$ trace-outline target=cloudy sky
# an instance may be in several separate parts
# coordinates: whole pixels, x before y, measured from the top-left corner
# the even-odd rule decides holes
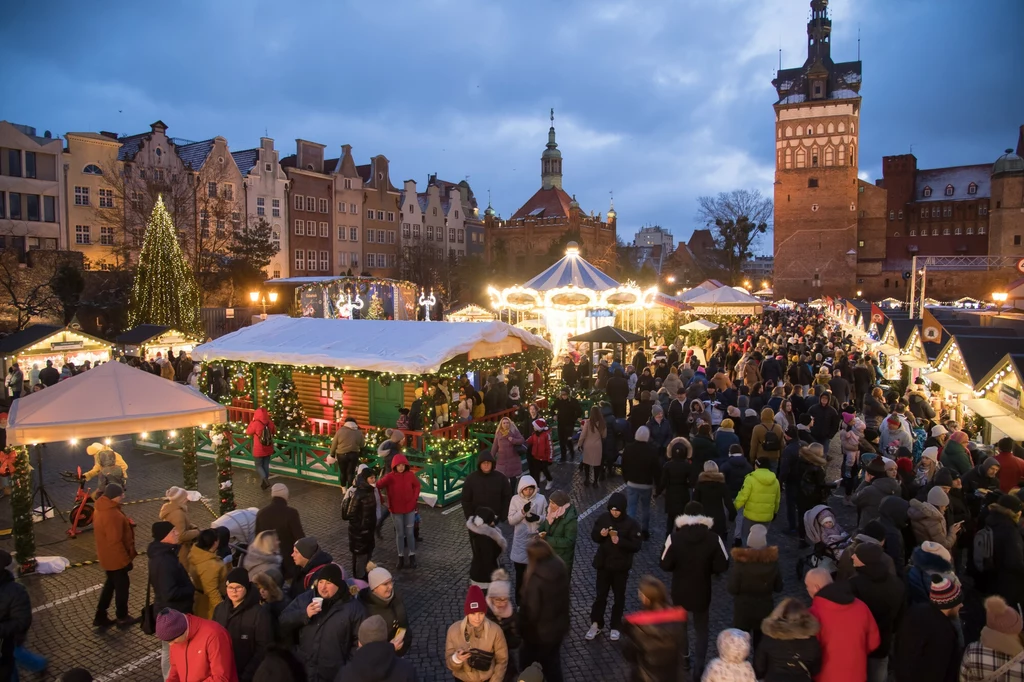
[[[394,183],[411,177],[423,185],[429,172],[457,182],[466,176],[484,203],[490,189],[497,212],[508,216],[539,187],[539,156],[546,141],[548,110],[554,106],[566,188],[586,210],[606,212],[612,190],[624,239],[644,224],[662,224],[684,239],[694,230],[698,195],[751,187],[770,195],[773,177],[773,79],[781,48],[784,69],[804,62],[808,0],[300,0],[286,3],[267,0],[189,0],[161,5],[161,14],[150,14],[135,2],[73,3],[67,0],[8,3],[0,30],[0,61],[6,65],[0,118],[55,132],[109,130],[133,135],[161,118],[173,136],[194,140],[224,135],[233,149],[254,148],[265,131],[287,155],[298,137],[325,143],[331,152],[349,142],[362,164],[379,152],[391,159]],[[864,73],[860,163],[863,177],[880,177],[881,156],[914,151],[921,167],[990,162],[1015,142],[1024,117],[1024,46],[1018,38],[1024,15],[1022,0],[898,0],[831,0],[835,61],[856,60],[859,29]]]

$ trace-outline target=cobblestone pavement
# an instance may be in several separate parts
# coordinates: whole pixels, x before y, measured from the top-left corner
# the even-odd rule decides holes
[[[27,576],[21,579],[31,596],[35,614],[27,645],[50,658],[50,668],[43,674],[22,673],[21,680],[54,680],[69,667],[84,666],[100,680],[159,680],[159,646],[155,639],[143,635],[139,629],[99,631],[90,626],[104,573],[97,564],[75,567],[57,576]],[[419,569],[397,572],[394,534],[388,523],[372,559],[393,571],[408,609],[414,640],[408,656],[415,664],[423,681],[451,679],[442,661],[446,627],[461,617],[471,558],[460,506],[434,510],[421,505],[423,541],[417,552]],[[603,635],[588,643],[582,636],[589,626],[589,612],[594,596],[595,572],[591,565],[595,547],[589,538],[594,519],[604,507],[603,500],[623,482],[619,476],[602,483],[599,488],[583,487],[574,463],[554,467],[557,486],[568,490],[581,515],[591,511],[580,521],[577,557],[571,582],[573,610],[572,629],[564,644],[563,665],[566,680],[627,680],[627,667],[616,645]],[[300,510],[306,532],[315,536],[340,564],[350,564],[345,526],[340,517],[340,494],[336,487],[285,479],[290,488],[292,505]],[[159,497],[167,487],[181,483],[180,461],[178,457],[132,451],[129,442],[116,447],[129,463],[128,501]],[[91,531],[72,541],[65,536],[66,525],[59,518],[36,524],[38,555],[62,555],[77,563],[96,558]],[[47,487],[62,510],[73,500],[75,486],[61,481],[57,472],[90,462],[83,445],[50,447],[45,456]],[[627,592],[626,613],[640,608],[636,592],[639,577],[646,573],[670,580],[657,566],[666,522],[660,503],[652,515],[652,538],[636,557]],[[780,562],[785,582],[784,595],[805,596],[794,570],[800,553],[795,540],[783,534],[785,521],[780,517],[770,530],[769,541],[780,545]],[[711,659],[716,633],[732,624],[732,598],[726,593],[724,576],[715,582],[711,616]],[[270,493],[261,491],[253,471],[237,470],[235,484],[238,507],[263,506]],[[142,551],[149,542],[149,527],[157,518],[160,500],[127,505],[126,510],[138,524],[137,547]],[[143,607],[147,559],[142,555],[136,560],[129,608],[134,615]],[[200,491],[213,497],[216,485],[215,471],[211,463],[200,463]],[[192,504],[190,510],[192,522],[204,527],[215,517],[200,504]],[[837,503],[834,507],[846,529],[854,527],[851,510]],[[10,504],[0,501],[0,528],[10,528]],[[12,552],[14,544],[9,536],[0,538],[0,546]],[[837,447],[834,443],[832,473],[836,478]]]

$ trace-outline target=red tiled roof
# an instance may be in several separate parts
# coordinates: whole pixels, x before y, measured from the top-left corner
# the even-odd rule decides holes
[[[511,218],[516,219],[532,216],[544,218],[557,217],[569,217],[571,197],[561,188],[539,189]],[[539,209],[544,209],[539,214],[534,212]]]

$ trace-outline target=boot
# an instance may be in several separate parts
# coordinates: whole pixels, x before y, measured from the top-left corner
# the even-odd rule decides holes
[[[261,482],[261,489],[265,491],[266,490],[270,487],[268,482],[266,479],[262,479]]]
[[[140,620],[139,618],[135,618],[128,616],[116,619],[116,626],[120,629],[124,629],[132,626],[138,623]]]
[[[93,625],[95,627],[102,628],[106,628],[110,627],[114,625],[116,621],[110,619],[107,613],[97,613],[94,618]]]
[[[417,555],[413,554],[409,556],[409,568],[411,569],[415,569],[416,567],[416,556]]]
[[[398,562],[397,569],[399,570],[404,569],[405,565],[405,558],[404,556],[400,556]]]

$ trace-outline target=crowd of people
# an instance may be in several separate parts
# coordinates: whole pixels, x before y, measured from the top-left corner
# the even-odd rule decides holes
[[[570,634],[572,613],[589,611],[585,642],[607,636],[628,660],[633,680],[877,682],[923,680],[972,682],[1023,679],[1024,536],[1022,532],[1024,453],[1007,438],[991,453],[970,440],[957,422],[931,409],[923,384],[881,385],[877,362],[819,312],[791,310],[723,327],[700,355],[673,345],[635,354],[627,366],[616,357],[597,362],[596,393],[582,397],[574,388],[593,379],[587,358],[562,364],[559,396],[545,409],[528,399],[541,385],[537,378],[513,399],[502,375],[489,378],[482,396],[460,380],[453,384],[454,419],[520,406],[519,414],[498,421],[492,449],[479,453],[476,470],[465,479],[461,501],[471,559],[462,616],[449,626],[440,656],[452,678],[466,681],[563,680],[563,643]],[[405,434],[397,426],[380,446],[381,470],[359,463],[363,442],[357,423],[340,427],[329,452],[341,471],[341,517],[347,524],[351,564],[343,567],[303,527],[286,486],[265,481],[272,500],[262,509],[239,510],[203,530],[192,522],[186,490],[171,488],[151,533],[144,630],[160,639],[163,679],[343,682],[417,680],[424,676],[405,656],[417,631],[391,573],[371,560],[384,518],[393,517],[400,570],[416,570],[419,482],[402,450]],[[93,624],[100,629],[137,624],[127,609],[130,569],[136,557],[134,528],[122,511],[123,485],[111,480],[96,503],[95,538],[106,577]],[[584,486],[622,475],[624,487],[613,491],[589,528],[589,541],[579,538],[580,512],[552,475],[555,458],[576,466]],[[797,572],[807,599],[779,596],[795,574],[780,564],[779,536],[784,534],[800,545]],[[574,603],[569,585],[578,552],[593,558],[593,601]],[[718,580],[731,598],[731,627],[716,633],[717,657],[709,661],[711,609],[730,607],[715,595]],[[0,578],[0,630],[22,626],[24,617],[9,621],[3,608],[20,586]],[[634,576],[634,560],[643,552],[656,558],[663,575]],[[437,401],[419,394],[418,422],[438,419]],[[258,412],[249,430],[255,445],[274,424]],[[652,538],[652,515],[663,504],[665,535]],[[640,611],[625,613],[628,585],[637,584]],[[252,530],[244,547],[232,535],[235,526]],[[839,518],[856,519],[847,531]]]

